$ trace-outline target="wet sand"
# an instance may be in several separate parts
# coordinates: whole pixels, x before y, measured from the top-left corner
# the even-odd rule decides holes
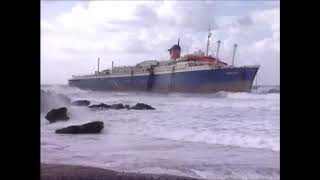
[[[134,173],[118,172],[106,169],[82,166],[66,165],[50,164],[41,164],[41,180],[85,180],[83,179],[97,180],[152,180],[198,180],[198,179],[180,176],[169,175],[165,174],[152,174]]]
[[[171,141],[163,139],[157,139],[145,137],[139,138],[124,136],[119,136],[115,137],[111,134],[108,136],[81,136],[81,140],[74,141],[73,136],[53,136],[58,139],[60,138],[64,141],[53,141],[52,136],[47,144],[43,144],[41,149],[42,163],[53,164],[62,164],[86,166],[113,170],[120,172],[144,173],[157,174],[169,174],[179,176],[184,176],[196,178],[211,179],[279,179],[280,173],[279,152],[275,152],[270,150],[227,146],[188,142]]]

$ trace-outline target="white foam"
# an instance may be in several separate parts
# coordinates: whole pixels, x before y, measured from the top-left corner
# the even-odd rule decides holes
[[[42,91],[41,94],[41,112],[46,112],[54,108],[58,108],[63,106],[67,106],[70,104],[70,100],[67,96],[60,94],[58,94],[54,92],[48,90],[46,91]]]
[[[246,93],[228,93],[227,96],[227,98],[234,99],[242,99],[246,100],[244,99],[251,100],[278,100],[280,96],[280,94],[273,93],[267,94],[262,94]]]
[[[141,102],[149,104],[157,109],[154,111],[125,111],[119,110],[91,111],[86,107],[67,107],[72,116],[70,122],[79,123],[84,123],[89,121],[100,120],[111,124],[110,132],[134,135],[143,135],[180,141],[187,141],[236,146],[269,149],[279,151],[279,111],[280,105],[279,98],[280,94],[266,94],[236,93],[220,92],[215,94],[205,95],[198,94],[196,95],[179,93],[173,94],[154,94],[122,92],[96,92],[83,90],[66,86],[50,86],[45,88],[59,93],[71,95],[73,99],[87,99],[95,103],[122,103],[132,105],[136,103]]]
[[[212,144],[226,145],[231,146],[247,147],[252,148],[258,148],[269,149],[275,151],[279,151],[280,147],[279,138],[275,137],[268,137],[261,135],[250,135],[242,133],[223,132],[201,131],[197,131],[189,129],[163,129],[154,127],[153,129],[147,128],[149,129],[143,128],[139,129],[136,133],[143,135],[153,136],[154,137],[180,141],[197,142]]]
[[[62,94],[68,96],[70,98],[76,97],[80,95],[81,96],[88,94],[92,94],[96,93],[96,92],[88,90],[83,90],[76,87],[72,87],[65,85],[52,85],[48,86],[41,86],[41,89],[53,92],[58,94]]]

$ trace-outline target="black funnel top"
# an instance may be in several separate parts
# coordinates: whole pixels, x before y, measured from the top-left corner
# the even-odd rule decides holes
[[[181,50],[181,47],[180,46],[176,44],[177,45],[173,45],[168,51],[175,50]]]
[[[179,46],[180,38],[178,38],[178,44],[172,46],[168,51],[175,50],[181,50],[181,47]]]

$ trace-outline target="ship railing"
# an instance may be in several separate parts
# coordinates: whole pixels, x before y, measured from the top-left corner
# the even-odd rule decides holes
[[[86,77],[93,76],[95,75],[74,75],[71,77]]]
[[[108,75],[88,75],[84,76],[73,76],[73,79],[88,79],[92,78],[101,77],[110,76]]]
[[[261,66],[259,65],[246,65],[240,66],[229,65],[221,67],[224,68],[258,68]]]
[[[94,77],[97,75],[72,75],[72,78],[87,78]]]

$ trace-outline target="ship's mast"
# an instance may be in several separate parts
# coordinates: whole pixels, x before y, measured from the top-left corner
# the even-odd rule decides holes
[[[98,58],[98,68],[97,72],[99,73],[100,60],[100,58]]]
[[[216,58],[218,62],[219,56],[218,58],[220,46],[221,41],[219,39],[217,42],[218,46],[217,47]]]
[[[210,43],[210,38],[212,34],[210,31],[211,31],[210,26],[210,25],[209,23],[208,36],[207,43],[206,56],[208,56],[208,52]]]
[[[113,70],[114,64],[113,60],[112,62],[112,66],[111,70]]]
[[[178,44],[177,44],[179,47],[180,38],[178,38]],[[177,59],[176,57],[175,60]]]
[[[234,60],[237,46],[239,45],[235,44],[234,43],[234,48],[232,60],[232,66],[234,66]]]

